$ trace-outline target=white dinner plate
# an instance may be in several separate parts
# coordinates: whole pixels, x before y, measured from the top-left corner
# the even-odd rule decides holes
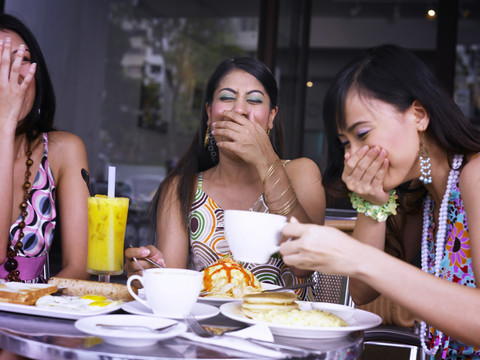
[[[107,343],[114,345],[132,347],[149,346],[154,344],[158,341],[174,337],[181,334],[185,333],[187,329],[186,325],[175,320],[163,318],[147,316],[130,315],[120,314],[113,314],[111,315],[96,316],[79,319],[74,324],[77,329],[88,334],[100,337]],[[156,328],[169,325],[177,322],[177,325],[158,333],[140,330],[131,329],[127,330],[108,329],[103,327],[97,327],[96,324],[121,325],[138,325],[152,328]]]
[[[305,338],[317,338],[322,339],[343,337],[354,331],[363,330],[379,325],[382,321],[381,317],[375,314],[362,310],[353,308],[339,304],[307,302],[299,302],[301,310],[317,309],[330,312],[342,318],[347,322],[348,326],[344,327],[330,327],[304,326],[286,325],[254,320],[247,317],[241,312],[241,303],[235,302],[231,302],[220,305],[220,312],[225,316],[231,319],[254,325],[255,324],[267,324],[273,334],[281,336]]]
[[[154,314],[152,310],[141,303],[137,301],[133,301],[124,304],[121,308],[125,311],[132,314],[159,317],[177,319],[184,319],[177,317],[172,317],[164,314],[160,315]],[[219,309],[216,307],[211,305],[199,303],[195,303],[195,304],[191,312],[194,317],[199,320],[210,318],[215,316],[219,314]]]
[[[75,310],[58,309],[53,307],[49,308],[43,307],[38,307],[34,305],[26,305],[0,302],[0,311],[4,311],[40,316],[69,319],[76,320],[84,317],[100,315],[107,314],[115,311],[120,309],[125,304],[115,304],[104,307],[101,307],[93,311],[85,312],[73,311]]]
[[[230,302],[240,302],[244,300],[241,298],[235,299],[237,298],[223,298],[211,296],[201,297],[201,295],[198,299],[198,301],[212,305],[219,306],[225,303]],[[264,290],[270,290],[279,288],[280,286],[272,284],[266,283],[262,283],[262,286]]]

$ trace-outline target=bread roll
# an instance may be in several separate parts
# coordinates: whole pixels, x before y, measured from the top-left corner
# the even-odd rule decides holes
[[[31,305],[35,304],[36,300],[42,296],[51,294],[57,292],[57,286],[52,284],[34,284],[14,282],[8,282],[4,284],[0,284],[0,302],[14,303],[19,304],[27,305]]]
[[[89,294],[100,295],[112,300],[117,300],[130,301],[134,300],[127,289],[126,285],[115,283],[108,283],[95,281],[61,278],[53,277],[48,280],[48,284],[53,284],[62,290],[62,295],[82,296]],[[138,290],[132,286],[135,292]]]

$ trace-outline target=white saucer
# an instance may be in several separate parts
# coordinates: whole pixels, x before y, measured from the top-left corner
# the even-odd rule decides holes
[[[183,317],[170,316],[167,314],[154,314],[152,310],[144,305],[137,301],[132,301],[122,305],[123,310],[132,314],[152,316],[159,317],[176,319],[183,320]],[[220,311],[217,307],[211,305],[199,303],[195,303],[191,313],[197,320],[207,319],[218,315]]]
[[[79,330],[88,334],[100,337],[107,343],[114,345],[132,347],[149,346],[154,344],[158,341],[174,337],[182,334],[186,332],[187,328],[185,324],[174,320],[156,317],[119,314],[114,314],[110,315],[106,315],[86,317],[76,321],[74,325]],[[165,326],[176,323],[177,325],[162,332],[158,333],[132,329],[126,330],[113,330],[97,327],[96,324],[125,325],[139,325],[154,328]]]

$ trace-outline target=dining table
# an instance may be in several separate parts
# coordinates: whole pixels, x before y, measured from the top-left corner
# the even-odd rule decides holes
[[[67,360],[82,359],[97,359],[101,360],[118,359],[137,359],[141,360],[158,359],[260,359],[259,355],[236,349],[207,344],[179,336],[159,341],[150,346],[119,346],[104,342],[100,337],[90,335],[79,330],[75,326],[75,320],[6,311],[0,311],[0,348],[33,359],[63,359]],[[311,359],[323,359],[348,360],[360,358],[363,349],[364,331],[354,331],[335,338],[306,338],[274,335],[274,344],[283,344],[311,350],[315,353],[303,358]],[[225,316],[220,312],[217,316],[199,321],[202,325],[215,328],[233,329],[245,327],[244,323]],[[278,358],[297,357],[283,353]],[[113,314],[125,314],[124,310],[120,309]]]

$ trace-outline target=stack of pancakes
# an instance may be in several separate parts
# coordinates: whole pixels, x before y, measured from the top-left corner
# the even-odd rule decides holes
[[[244,296],[241,310],[246,317],[259,321],[264,321],[272,323],[276,323],[285,325],[304,326],[339,327],[349,326],[343,319],[331,313],[317,309],[307,310],[301,310],[297,302],[297,296],[292,292],[263,292],[265,293],[249,294]]]
[[[300,308],[296,302],[297,298],[296,294],[292,292],[262,292],[264,293],[248,294],[243,297],[242,310],[245,315],[250,318],[254,318],[268,311],[287,311]]]

